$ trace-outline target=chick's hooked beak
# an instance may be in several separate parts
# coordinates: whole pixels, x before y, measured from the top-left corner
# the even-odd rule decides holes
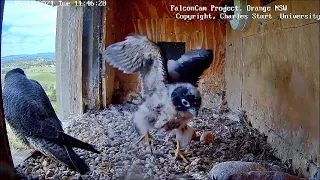
[[[199,116],[198,115],[198,109],[196,108],[190,108],[188,111],[195,117]]]

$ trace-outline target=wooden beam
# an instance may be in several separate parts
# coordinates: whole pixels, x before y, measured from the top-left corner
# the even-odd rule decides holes
[[[276,151],[276,155],[283,161],[291,160],[293,169],[297,170],[309,179],[320,179],[319,165],[320,161],[319,120],[319,104],[320,99],[319,95],[320,89],[319,72],[320,44],[319,46],[320,32],[320,23],[313,19],[281,19],[277,18],[280,12],[272,10],[268,13],[272,14],[273,19],[268,20],[254,19],[250,27],[245,32],[233,31],[230,26],[227,27],[226,68],[227,99],[228,105],[232,108],[241,108],[247,110],[247,115],[253,126],[268,137],[268,141]],[[320,5],[319,1],[307,0],[303,1],[287,0],[278,0],[267,5],[273,7],[276,5],[287,5],[287,12],[294,14],[320,13]],[[260,2],[253,0],[251,5],[255,6],[259,6]]]
[[[88,7],[66,6],[58,6],[57,26],[56,47],[56,58],[57,64],[56,68],[57,80],[57,100],[60,119],[65,119],[72,115],[81,115],[89,109],[99,109],[106,106],[102,78],[104,71],[101,71],[104,67],[101,61],[101,56],[100,52],[104,49],[103,24],[103,19],[104,7]]]
[[[102,61],[101,64],[101,82],[102,100],[102,108],[106,108],[107,106],[107,89],[106,91],[107,85],[106,87],[107,82],[106,73],[106,64],[107,66],[106,62]],[[101,41],[101,45],[100,50],[101,52],[105,49],[106,45],[106,34],[107,28],[106,30],[107,20],[107,8],[105,7],[103,7],[102,16],[102,28]]]
[[[0,150],[0,179],[14,179],[14,172],[13,163],[10,150],[7,133],[6,128],[4,113],[3,107],[2,92],[2,88],[0,88],[0,145],[1,143]],[[1,47],[2,27],[3,17],[4,7],[5,1],[0,1],[0,51],[0,58],[1,56]],[[0,68],[1,66],[1,58],[0,60]],[[1,78],[1,73],[0,75],[0,80]]]
[[[73,6],[59,6],[57,9],[57,21],[56,44],[56,71],[57,91],[57,95],[58,113],[59,117],[63,123],[66,121],[62,120],[73,115],[74,116],[80,115],[83,113],[82,82],[82,40],[83,18],[83,7]]]
[[[103,41],[103,49],[104,51],[105,47],[115,42],[115,37],[117,33],[115,31],[115,15],[116,9],[114,0],[108,0],[107,3],[108,7],[104,7],[103,16],[104,17],[103,22],[103,35],[102,33]],[[116,70],[111,66],[105,62],[102,62],[102,86],[103,106],[104,108],[109,104],[111,103],[113,94],[114,92],[114,85]]]
[[[103,7],[85,7],[84,10],[83,18],[82,51],[82,80],[83,84],[82,87],[84,107],[84,113],[88,109],[100,109],[102,105],[102,100],[101,77],[100,73],[101,67],[101,63],[100,46],[101,42],[102,22],[102,17]]]

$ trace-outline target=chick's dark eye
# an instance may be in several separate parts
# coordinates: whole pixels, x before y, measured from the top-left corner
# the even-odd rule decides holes
[[[187,100],[183,99],[182,98],[181,102],[185,107],[189,107],[190,105],[190,104]]]

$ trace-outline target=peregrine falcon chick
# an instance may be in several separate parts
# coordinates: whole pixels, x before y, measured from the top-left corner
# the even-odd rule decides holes
[[[3,101],[5,118],[19,138],[28,145],[39,151],[45,155],[53,158],[65,163],[68,167],[77,171],[83,174],[90,170],[89,168],[83,160],[74,152],[73,147],[84,149],[96,153],[100,153],[91,145],[81,141],[64,133],[62,125],[55,112],[49,99],[41,85],[36,81],[28,78],[22,69],[18,68],[9,71],[5,76],[3,94]]]
[[[128,74],[135,73],[139,73],[139,77],[141,84],[141,94],[144,100],[133,116],[133,121],[142,136],[140,140],[144,138],[152,151],[150,129],[163,129],[167,131],[176,130],[177,143],[176,158],[180,157],[185,161],[187,161],[180,149],[181,143],[186,144],[192,139],[189,136],[190,128],[187,123],[199,114],[198,113],[201,103],[201,96],[196,87],[197,80],[204,70],[208,68],[213,60],[213,51],[204,49],[194,50],[185,54],[176,62],[170,61],[166,62],[159,47],[144,36],[140,35],[129,35],[122,41],[109,45],[102,54],[103,59],[107,61],[112,66]]]

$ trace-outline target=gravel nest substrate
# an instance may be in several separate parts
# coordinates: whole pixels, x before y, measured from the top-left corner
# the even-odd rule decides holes
[[[237,110],[232,111],[226,108],[223,111],[218,108],[210,109],[203,107],[198,118],[194,120],[191,124],[197,133],[197,138],[190,143],[189,150],[193,151],[193,154],[185,156],[190,160],[190,163],[185,163],[180,160],[176,161],[169,151],[175,149],[174,139],[170,138],[170,143],[166,145],[164,141],[167,134],[160,132],[153,134],[153,155],[150,154],[143,142],[138,145],[136,143],[139,137],[134,128],[131,119],[133,112],[137,109],[137,105],[127,103],[119,105],[111,105],[106,109],[102,111],[94,111],[86,113],[83,117],[73,118],[70,124],[65,130],[66,133],[84,141],[93,144],[102,154],[97,154],[79,149],[75,149],[76,153],[90,166],[91,171],[85,175],[81,175],[77,172],[69,169],[63,164],[50,159],[41,155],[37,156],[33,156],[26,160],[23,164],[18,166],[17,170],[25,173],[30,179],[61,179],[65,180],[70,179],[206,179],[208,173],[215,163],[230,161],[245,161],[258,162],[264,165],[270,170],[287,171],[287,167],[277,158],[273,155],[273,151],[267,142],[267,137],[261,134],[248,123],[244,112]],[[215,138],[213,143],[207,144],[200,143],[200,137],[203,132],[211,132]],[[209,107],[220,107],[216,104]]]

